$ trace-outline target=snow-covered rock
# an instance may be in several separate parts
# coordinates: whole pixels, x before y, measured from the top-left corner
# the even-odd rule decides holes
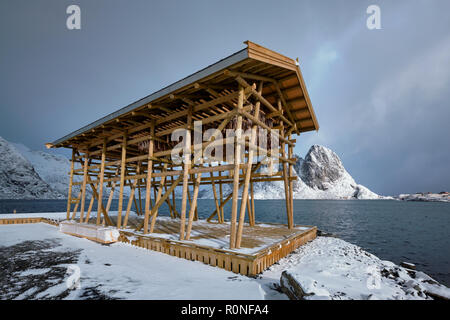
[[[425,273],[401,267],[389,261],[384,261],[357,246],[340,239],[332,237],[319,237],[296,250],[295,252],[267,270],[263,275],[281,272],[280,283],[282,290],[292,299],[334,299],[338,300],[357,299],[376,299],[389,300],[450,298],[450,289],[440,284]]]
[[[437,202],[450,202],[450,195],[448,192],[434,193],[429,192],[427,193],[405,194],[401,194],[397,197],[396,198],[400,200],[411,201],[416,201]]]
[[[313,145],[308,152],[304,160],[297,155],[297,161],[294,167],[294,173],[298,178],[293,184],[293,191],[294,199],[378,199],[383,198],[370,190],[366,187],[355,182],[351,175],[346,171],[340,158],[331,150],[323,146]],[[267,182],[254,184],[255,199],[280,199],[284,198],[284,184],[281,180],[274,182]]]
[[[30,162],[34,169],[42,179],[60,194],[66,197],[68,192],[70,165],[69,159],[62,155],[52,154],[41,151],[33,151],[24,145],[16,143],[9,143],[12,145],[20,152],[22,156]],[[79,186],[74,186],[74,196],[79,193]],[[74,180],[78,182],[79,177],[75,175]]]
[[[62,198],[64,197],[49,185],[49,184],[42,180],[29,161],[21,155],[19,151],[0,136],[0,199],[53,199]]]

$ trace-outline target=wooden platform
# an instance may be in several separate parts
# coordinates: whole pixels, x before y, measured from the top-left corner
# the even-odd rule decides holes
[[[39,223],[41,222],[57,226],[59,225],[59,221],[51,219],[40,217],[30,217],[26,218],[20,217],[22,218],[0,218],[0,225],[17,224]]]
[[[172,255],[177,257],[200,262],[240,274],[252,276],[260,273],[307,242],[315,239],[318,229],[314,226],[296,226],[290,231],[286,225],[262,224],[251,227],[246,224],[243,236],[241,249],[227,249],[229,227],[228,223],[221,224],[197,222],[193,227],[192,241],[178,240],[179,224],[179,219],[170,219],[156,222],[155,231],[152,235],[145,235],[129,230],[120,230],[119,241],[132,244],[132,245]],[[138,221],[130,221],[132,225]],[[203,244],[207,242],[213,245]]]

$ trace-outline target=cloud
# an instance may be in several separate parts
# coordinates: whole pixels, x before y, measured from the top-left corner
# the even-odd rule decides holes
[[[313,76],[311,80],[310,87],[315,88],[320,87],[320,84],[323,78],[327,77],[327,72],[332,64],[338,59],[338,52],[330,45],[325,45],[320,47],[314,57],[312,61],[312,74]]]
[[[390,115],[388,111],[401,109],[408,110],[411,116],[413,112],[420,113],[426,111],[424,104],[433,103],[448,88],[450,77],[450,36],[437,45],[416,58],[398,73],[385,79],[381,83],[374,91],[371,97],[371,101],[370,106],[377,120],[381,121]],[[419,109],[413,110],[414,107]]]

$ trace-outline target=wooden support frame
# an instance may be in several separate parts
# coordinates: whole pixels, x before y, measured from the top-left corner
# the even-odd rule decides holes
[[[239,221],[235,245],[235,248],[240,248],[245,217],[246,207],[248,199],[248,193],[249,185],[252,173],[252,168],[254,153],[254,149],[250,147],[249,150],[248,157],[247,166],[245,170],[245,176],[244,185],[240,210]],[[257,131],[257,124],[253,123],[250,140],[250,144],[253,145],[255,144]],[[257,101],[255,108],[255,117],[258,118],[260,110],[260,101]],[[261,95],[263,88],[263,81],[259,85],[258,94]]]
[[[98,199],[96,224],[112,222],[108,217],[112,201],[116,199],[118,187],[118,216],[115,224],[118,229],[127,227],[133,205],[137,214],[143,216],[142,225],[137,228],[145,233],[152,232],[161,204],[167,203],[172,219],[179,219],[179,241],[190,240],[193,223],[198,217],[198,196],[201,186],[212,188],[215,210],[207,220],[217,219],[217,223],[224,223],[225,217],[230,220],[230,248],[240,248],[246,228],[247,212],[249,226],[256,225],[255,183],[266,181],[283,181],[285,190],[287,221],[288,228],[293,228],[293,198],[294,164],[293,151],[296,141],[291,139],[291,135],[319,129],[300,70],[294,60],[247,41],[247,52],[243,51],[200,72],[141,100],[97,122],[88,130],[82,129],[62,142],[55,143],[56,147],[69,147],[73,149],[67,208],[67,219],[76,217],[80,211],[80,221],[89,222],[95,199]],[[205,161],[200,163],[188,156],[180,167],[170,155],[179,147],[194,155],[197,147],[204,153],[206,148],[216,146],[224,147],[234,145],[234,159],[209,167]],[[210,129],[216,129],[221,133],[230,128],[239,131],[235,137],[205,141],[192,145],[190,135],[195,135],[198,130],[192,126],[194,121],[201,121],[203,126],[201,134]],[[283,171],[268,175],[256,171],[261,165],[261,155],[267,159],[279,160]],[[187,129],[189,136],[184,145],[174,147],[170,137],[176,129]],[[266,133],[278,141],[276,153],[259,144],[260,137],[256,132]],[[111,189],[105,209],[103,198],[106,182]],[[243,129],[251,128],[250,139],[241,143]],[[87,185],[91,186],[93,195],[86,211]],[[124,204],[124,189],[129,186],[131,192],[128,202]],[[182,188],[180,209],[179,199],[175,199],[175,187]],[[224,184],[232,185],[232,192],[224,196]],[[72,196],[73,189],[80,185],[79,197]],[[231,210],[225,212],[224,207],[231,200]],[[81,168],[72,166],[76,160],[82,164]],[[251,163],[257,153],[256,164]]]

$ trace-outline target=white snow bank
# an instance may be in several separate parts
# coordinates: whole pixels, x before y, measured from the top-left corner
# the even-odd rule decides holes
[[[450,298],[450,289],[438,283],[424,273],[403,268],[388,261],[383,261],[357,246],[336,238],[328,237],[319,237],[311,242],[299,248],[295,253],[280,261],[280,265],[272,266],[267,273],[278,273],[286,269],[286,273],[282,278],[285,283],[289,282],[289,278],[294,279],[303,292],[301,294],[306,299],[430,299],[430,295],[435,294],[445,297]]]

